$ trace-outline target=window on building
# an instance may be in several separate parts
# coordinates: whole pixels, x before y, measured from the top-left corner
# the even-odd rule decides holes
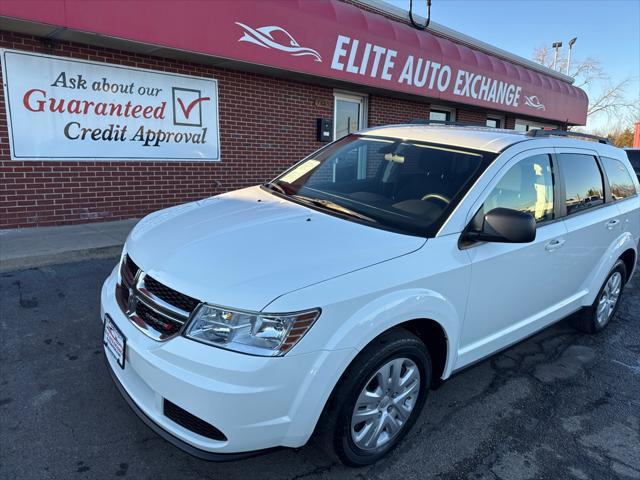
[[[606,157],[601,157],[603,166],[608,178],[609,183],[612,196],[615,201],[631,197],[636,195],[635,185],[629,172],[623,163],[618,160]]]
[[[339,139],[366,127],[366,119],[367,97],[355,94],[336,92],[334,95],[334,139]],[[336,163],[333,167],[333,176],[334,180],[340,178],[349,178],[353,175],[353,179],[361,179],[366,177],[368,159],[364,151],[359,151],[357,155],[350,158],[343,158],[340,164]]]
[[[538,223],[554,219],[554,200],[553,177],[551,162],[549,155],[536,155],[520,161],[505,174],[488,197],[483,206],[483,215],[496,208],[507,208],[532,213]]]
[[[433,107],[430,109],[429,118],[430,121],[437,121],[448,122],[455,121],[455,110],[443,107]]]
[[[577,213],[600,205],[604,203],[603,183],[603,178],[596,160],[593,156],[581,154],[559,154],[559,161],[563,174],[565,186],[567,215]]]
[[[546,124],[532,121],[523,119],[516,119],[515,128],[516,131],[526,132],[530,130],[539,129],[548,129],[552,130],[554,129],[558,129],[558,126],[554,124]]]
[[[503,117],[493,116],[488,116],[486,120],[486,125],[487,127],[496,128],[504,128],[504,119]]]
[[[365,119],[366,97],[348,94],[336,93],[334,96],[334,139],[338,139],[355,132],[365,127]]]

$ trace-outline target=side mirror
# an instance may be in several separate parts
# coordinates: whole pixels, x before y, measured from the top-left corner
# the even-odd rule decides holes
[[[504,243],[528,243],[534,241],[536,237],[536,221],[532,214],[515,210],[504,208],[495,208],[487,213],[484,217],[482,228],[480,231],[470,231],[466,233],[465,239],[471,241],[499,242]]]

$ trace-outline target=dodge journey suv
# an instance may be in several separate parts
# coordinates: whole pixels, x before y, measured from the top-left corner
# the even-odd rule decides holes
[[[104,284],[100,300],[108,367],[122,395],[145,423],[170,442],[196,456],[214,461],[238,458],[277,447],[302,447],[313,434],[342,461],[353,466],[374,463],[392,449],[415,423],[430,388],[450,375],[568,316],[578,329],[594,334],[610,324],[637,261],[640,236],[640,186],[624,151],[600,141],[577,140],[563,132],[521,133],[498,129],[444,126],[404,125],[368,129],[328,144],[269,183],[162,210],[143,218],[128,236],[120,261]]]

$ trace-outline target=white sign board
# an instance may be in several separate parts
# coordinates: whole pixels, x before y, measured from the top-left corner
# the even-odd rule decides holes
[[[11,50],[1,50],[6,108],[12,160],[93,160],[98,159],[219,161],[218,97],[216,80],[51,56]]]

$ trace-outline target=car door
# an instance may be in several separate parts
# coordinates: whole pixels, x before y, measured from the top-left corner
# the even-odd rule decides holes
[[[556,173],[555,158],[551,149],[536,149],[519,153],[503,167],[476,202],[469,214],[476,220],[494,208],[502,207],[531,212],[537,220],[536,240],[527,244],[483,243],[471,244],[466,249],[471,262],[471,279],[467,311],[462,330],[457,367],[471,363],[519,340],[559,317],[564,304],[572,293],[566,273],[570,260],[564,250],[567,232],[558,209],[559,186]]]
[[[591,284],[606,251],[621,234],[624,228],[622,214],[617,205],[611,201],[610,188],[603,173],[603,168],[596,152],[590,149],[556,148],[565,199],[563,208],[566,213],[564,220],[568,233],[565,250],[572,260],[569,273],[572,288],[580,297],[588,294],[588,285]]]

